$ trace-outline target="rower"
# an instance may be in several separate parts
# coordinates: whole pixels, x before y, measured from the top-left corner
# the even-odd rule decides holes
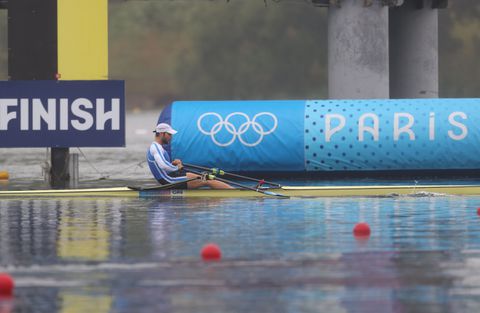
[[[157,181],[162,185],[176,183],[181,183],[175,186],[175,189],[194,189],[202,187],[209,187],[213,189],[232,189],[233,187],[223,182],[215,180],[209,180],[203,179],[200,175],[184,171],[182,160],[176,159],[170,162],[170,157],[169,155],[162,145],[166,145],[170,143],[173,135],[177,133],[168,123],[159,123],[154,130],[155,135],[154,140],[147,152],[147,159],[150,170]],[[181,184],[182,180],[186,183]]]

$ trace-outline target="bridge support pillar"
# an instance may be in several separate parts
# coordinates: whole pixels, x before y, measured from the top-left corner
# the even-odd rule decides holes
[[[392,8],[390,12],[390,94],[391,98],[437,98],[439,91],[438,34],[438,0],[426,0],[422,1],[414,0],[405,0],[404,4],[399,7]]]
[[[328,69],[329,85],[328,90],[330,99],[354,99],[377,98],[389,98],[389,42],[388,23],[389,17],[388,6],[384,6],[383,1],[375,0],[339,0],[330,2],[328,17]]]

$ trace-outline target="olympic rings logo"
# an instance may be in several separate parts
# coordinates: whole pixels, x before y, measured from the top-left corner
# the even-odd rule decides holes
[[[229,146],[234,143],[237,137],[241,143],[246,146],[251,147],[257,146],[263,140],[264,136],[268,135],[274,132],[277,127],[278,123],[277,117],[273,114],[269,112],[263,112],[256,114],[251,120],[248,115],[242,112],[236,112],[230,113],[224,120],[220,114],[213,112],[209,112],[201,115],[197,121],[197,126],[201,133],[210,137],[215,144],[221,147]],[[202,127],[202,122],[206,116],[212,116],[219,120],[212,127],[207,130]],[[228,142],[219,142],[216,136],[224,127],[227,132],[233,136]],[[253,142],[247,142],[244,137],[245,134],[250,128],[259,135],[257,140]],[[263,116],[269,117],[273,122],[273,126],[267,130],[257,120]],[[238,130],[231,121],[231,119],[236,116],[242,117],[245,121],[244,123],[240,125]]]

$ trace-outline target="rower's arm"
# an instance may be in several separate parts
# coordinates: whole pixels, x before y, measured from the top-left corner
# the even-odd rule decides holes
[[[173,172],[179,170],[179,167],[172,164],[172,163],[165,159],[158,147],[154,146],[151,152],[154,158],[157,165],[168,173]]]

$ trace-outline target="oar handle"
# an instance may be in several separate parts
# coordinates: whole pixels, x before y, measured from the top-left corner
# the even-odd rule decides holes
[[[281,185],[277,183],[271,182],[250,177],[232,173],[223,171],[223,170],[216,168],[211,168],[185,163],[183,165],[187,167],[206,171],[209,171],[216,175],[225,176],[229,176],[238,178],[242,179],[256,182],[260,184],[268,184],[272,186],[279,187],[281,187]]]

